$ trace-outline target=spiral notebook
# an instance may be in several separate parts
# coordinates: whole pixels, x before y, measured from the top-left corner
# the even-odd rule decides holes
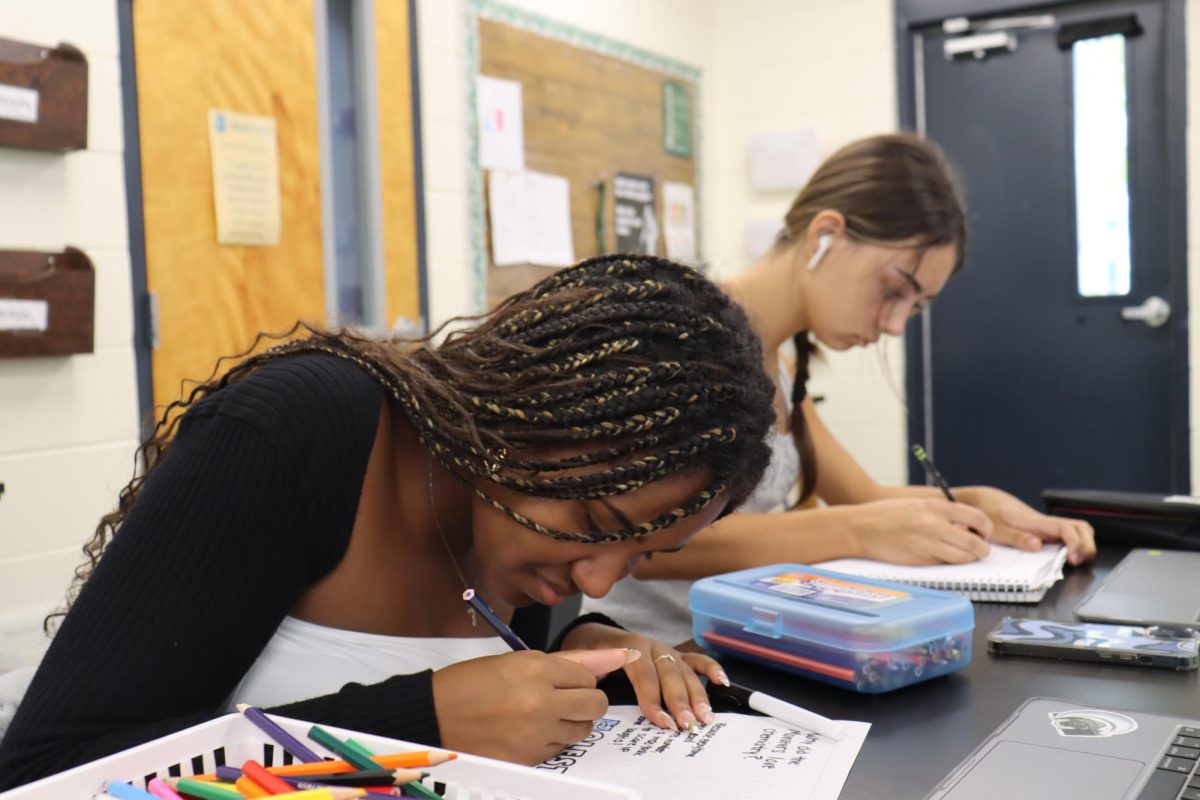
[[[1012,603],[1039,603],[1049,588],[1063,576],[1062,570],[1067,554],[1066,548],[1057,544],[1047,545],[1035,553],[992,543],[989,555],[984,559],[967,564],[957,565],[906,566],[862,559],[841,559],[825,562],[815,566],[864,578],[913,585],[959,593],[974,601]]]

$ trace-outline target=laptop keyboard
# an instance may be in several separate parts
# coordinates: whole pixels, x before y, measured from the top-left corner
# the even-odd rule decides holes
[[[1138,800],[1200,800],[1200,773],[1197,768],[1200,763],[1200,728],[1180,726],[1168,742],[1157,768],[1138,796]]]

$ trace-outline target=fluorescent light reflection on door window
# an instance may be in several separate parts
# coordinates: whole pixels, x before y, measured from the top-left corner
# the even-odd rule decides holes
[[[1077,236],[1077,285],[1079,294],[1085,297],[1119,296],[1128,294],[1131,288],[1130,213],[1128,170],[1128,118],[1126,80],[1126,40],[1122,34],[1080,40],[1073,45],[1074,145]]]

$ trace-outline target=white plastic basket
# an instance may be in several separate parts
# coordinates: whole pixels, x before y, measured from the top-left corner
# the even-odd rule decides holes
[[[269,766],[293,761],[267,735],[239,714],[230,714],[0,794],[2,800],[89,800],[111,780],[124,780],[142,788],[155,776],[185,776],[215,772],[217,765],[239,766],[251,757]],[[642,800],[642,794],[634,789],[561,775],[552,772],[461,753],[457,758],[431,768],[424,784],[449,800]],[[340,738],[352,737],[377,754],[430,749],[422,745],[323,726]],[[326,750],[304,738],[312,724],[271,715],[272,720],[320,754]]]

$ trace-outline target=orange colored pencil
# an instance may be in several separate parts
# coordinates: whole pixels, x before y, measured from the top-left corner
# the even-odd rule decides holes
[[[371,758],[379,764],[380,768],[393,769],[416,768],[434,766],[456,758],[455,752],[430,750],[376,755]],[[336,759],[313,762],[299,762],[289,765],[267,767],[266,770],[273,775],[298,776],[349,771],[354,771],[358,769],[345,761]],[[212,773],[190,776],[192,780],[205,781],[215,781],[218,777]]]
[[[234,786],[239,793],[248,798],[258,798],[269,797],[272,793],[247,776],[244,775],[235,781]]]
[[[375,755],[371,757],[381,768],[392,769],[425,767],[440,764],[457,757],[457,753],[441,751],[416,751],[412,752]],[[302,763],[267,768],[267,771],[275,775],[297,776],[345,771],[353,771],[357,769],[344,760],[329,760],[316,762]]]

